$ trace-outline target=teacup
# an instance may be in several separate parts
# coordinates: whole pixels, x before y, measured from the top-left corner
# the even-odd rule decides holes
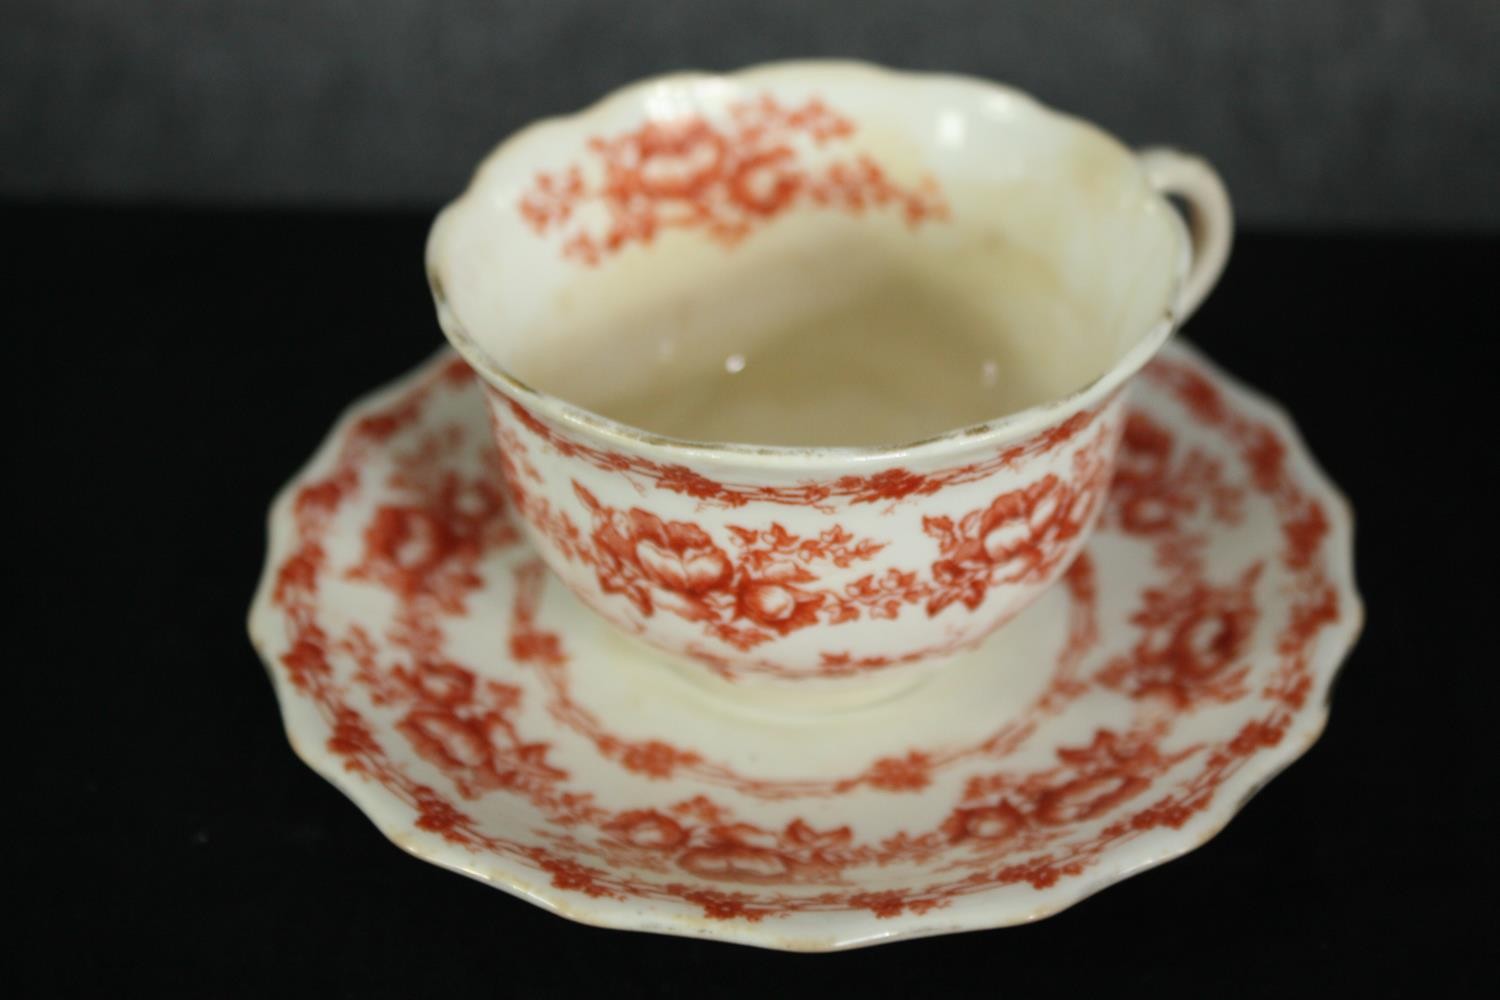
[[[479,168],[468,190],[438,216],[427,247],[427,269],[442,329],[483,380],[509,495],[535,550],[580,600],[626,633],[739,691],[762,683],[798,692],[880,690],[977,643],[1028,605],[1066,570],[1090,534],[1111,478],[1128,383],[1212,288],[1226,261],[1233,221],[1221,183],[1204,162],[1165,149],[1135,153],[1093,126],[1049,109],[1020,92],[979,79],[899,72],[846,62],[787,62],[725,75],[673,74],[628,86],[581,113],[537,123],[504,142]],[[681,440],[633,428],[531,387],[513,373],[521,353],[593,365],[608,379],[612,353],[641,349],[641,334],[674,287],[693,287],[707,305],[703,324],[795,314],[835,287],[865,280],[861,248],[876,245],[919,256],[953,246],[974,218],[1048,262],[1064,294],[1089,307],[1089,328],[1027,347],[1069,382],[1053,399],[986,422],[893,447],[797,447]],[[1187,204],[1190,230],[1164,197]]]

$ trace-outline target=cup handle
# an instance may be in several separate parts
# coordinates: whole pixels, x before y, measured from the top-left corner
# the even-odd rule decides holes
[[[1177,319],[1179,326],[1195,311],[1216,284],[1227,262],[1234,228],[1233,212],[1227,192],[1217,173],[1203,159],[1168,148],[1147,148],[1138,154],[1148,182],[1161,194],[1179,197],[1186,203],[1191,245],[1191,260],[1177,299]]]

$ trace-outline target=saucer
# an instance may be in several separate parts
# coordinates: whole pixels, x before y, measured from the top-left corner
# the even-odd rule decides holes
[[[604,624],[543,568],[506,510],[480,388],[464,363],[447,351],[401,381],[357,403],[271,508],[268,562],[250,614],[249,631],[273,678],[290,743],[306,763],[345,792],[391,840],[412,853],[585,923],[798,950],[830,950],[1035,920],[1207,841],[1261,785],[1304,752],[1323,730],[1332,679],[1358,632],[1362,614],[1352,575],[1351,510],[1311,460],[1288,418],[1176,342],[1136,379],[1116,476],[1096,533],[1060,583],[1000,631],[896,698],[840,713],[785,718],[740,708]]]

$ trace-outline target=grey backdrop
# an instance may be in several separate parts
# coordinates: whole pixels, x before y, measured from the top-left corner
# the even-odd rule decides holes
[[[1221,167],[1247,223],[1280,226],[1500,226],[1500,0],[1057,0],[1033,3],[919,0],[728,2],[661,0],[0,0],[0,197],[189,202],[437,205],[463,185],[470,166],[497,140],[534,117],[570,110],[633,78],[674,68],[728,68],[772,58],[814,55],[854,56],[906,67],[964,71],[1012,82],[1063,108],[1090,117],[1134,144],[1166,141],[1202,152]]]

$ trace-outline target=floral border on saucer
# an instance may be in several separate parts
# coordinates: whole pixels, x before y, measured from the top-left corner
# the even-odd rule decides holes
[[[859,843],[847,827],[818,828],[799,819],[779,830],[756,829],[702,794],[665,809],[608,810],[577,790],[547,757],[547,744],[515,725],[520,690],[446,660],[432,616],[462,611],[481,556],[520,544],[492,477],[449,483],[427,500],[442,518],[379,512],[366,530],[366,560],[345,575],[378,583],[409,602],[397,616],[412,667],[381,671],[370,637],[332,632],[320,618],[320,589],[332,563],[322,537],[342,505],[359,494],[361,462],[418,421],[435,395],[472,391],[470,370],[447,353],[417,373],[357,404],[272,507],[270,553],[249,621],[252,638],[272,673],[291,745],[309,765],[347,793],[394,842],[420,857],[479,878],[582,922],[801,950],[824,950],[1034,920],[1208,840],[1254,791],[1308,748],[1323,730],[1333,677],[1358,632],[1362,613],[1353,582],[1349,507],[1314,466],[1287,417],[1177,344],[1142,373],[1143,389],[1171,399],[1193,423],[1221,435],[1277,515],[1281,545],[1234,580],[1210,586],[1195,575],[1203,555],[1173,542],[1176,495],[1165,484],[1160,427],[1134,418],[1105,517],[1137,537],[1158,539],[1157,560],[1173,580],[1134,619],[1144,635],[1131,657],[1107,664],[1094,680],[1115,690],[1171,706],[1257,697],[1263,708],[1232,731],[1171,751],[1159,745],[1164,729],[1144,714],[1123,730],[1100,728],[1090,742],[1058,748],[1055,766],[973,779],[940,827],[873,843]],[[1231,642],[1246,613],[1242,605],[1265,560],[1275,560],[1288,582],[1274,670],[1255,693],[1243,689],[1243,674],[1216,668],[1197,678],[1174,668],[1172,644],[1193,641],[1179,609],[1211,609],[1217,643]],[[563,638],[536,624],[535,607],[544,578],[538,562],[517,560],[509,656],[547,671],[566,659]],[[668,746],[615,742],[599,722],[575,716],[604,754],[641,769],[703,769],[703,757]],[[495,791],[534,809],[543,836],[516,837],[490,829],[465,804]],[[349,697],[352,684],[375,704],[400,704],[407,758],[392,753],[390,739]],[[907,887],[871,889],[843,872],[884,865],[932,866]],[[424,532],[442,532],[441,558],[413,563],[378,557]],[[1088,595],[1093,570],[1087,555],[1069,573],[1067,588]],[[412,758],[438,767],[452,791],[410,770]],[[897,760],[884,774],[922,786]],[[1178,774],[1189,757],[1199,770]],[[1155,783],[1171,772],[1169,792]]]

